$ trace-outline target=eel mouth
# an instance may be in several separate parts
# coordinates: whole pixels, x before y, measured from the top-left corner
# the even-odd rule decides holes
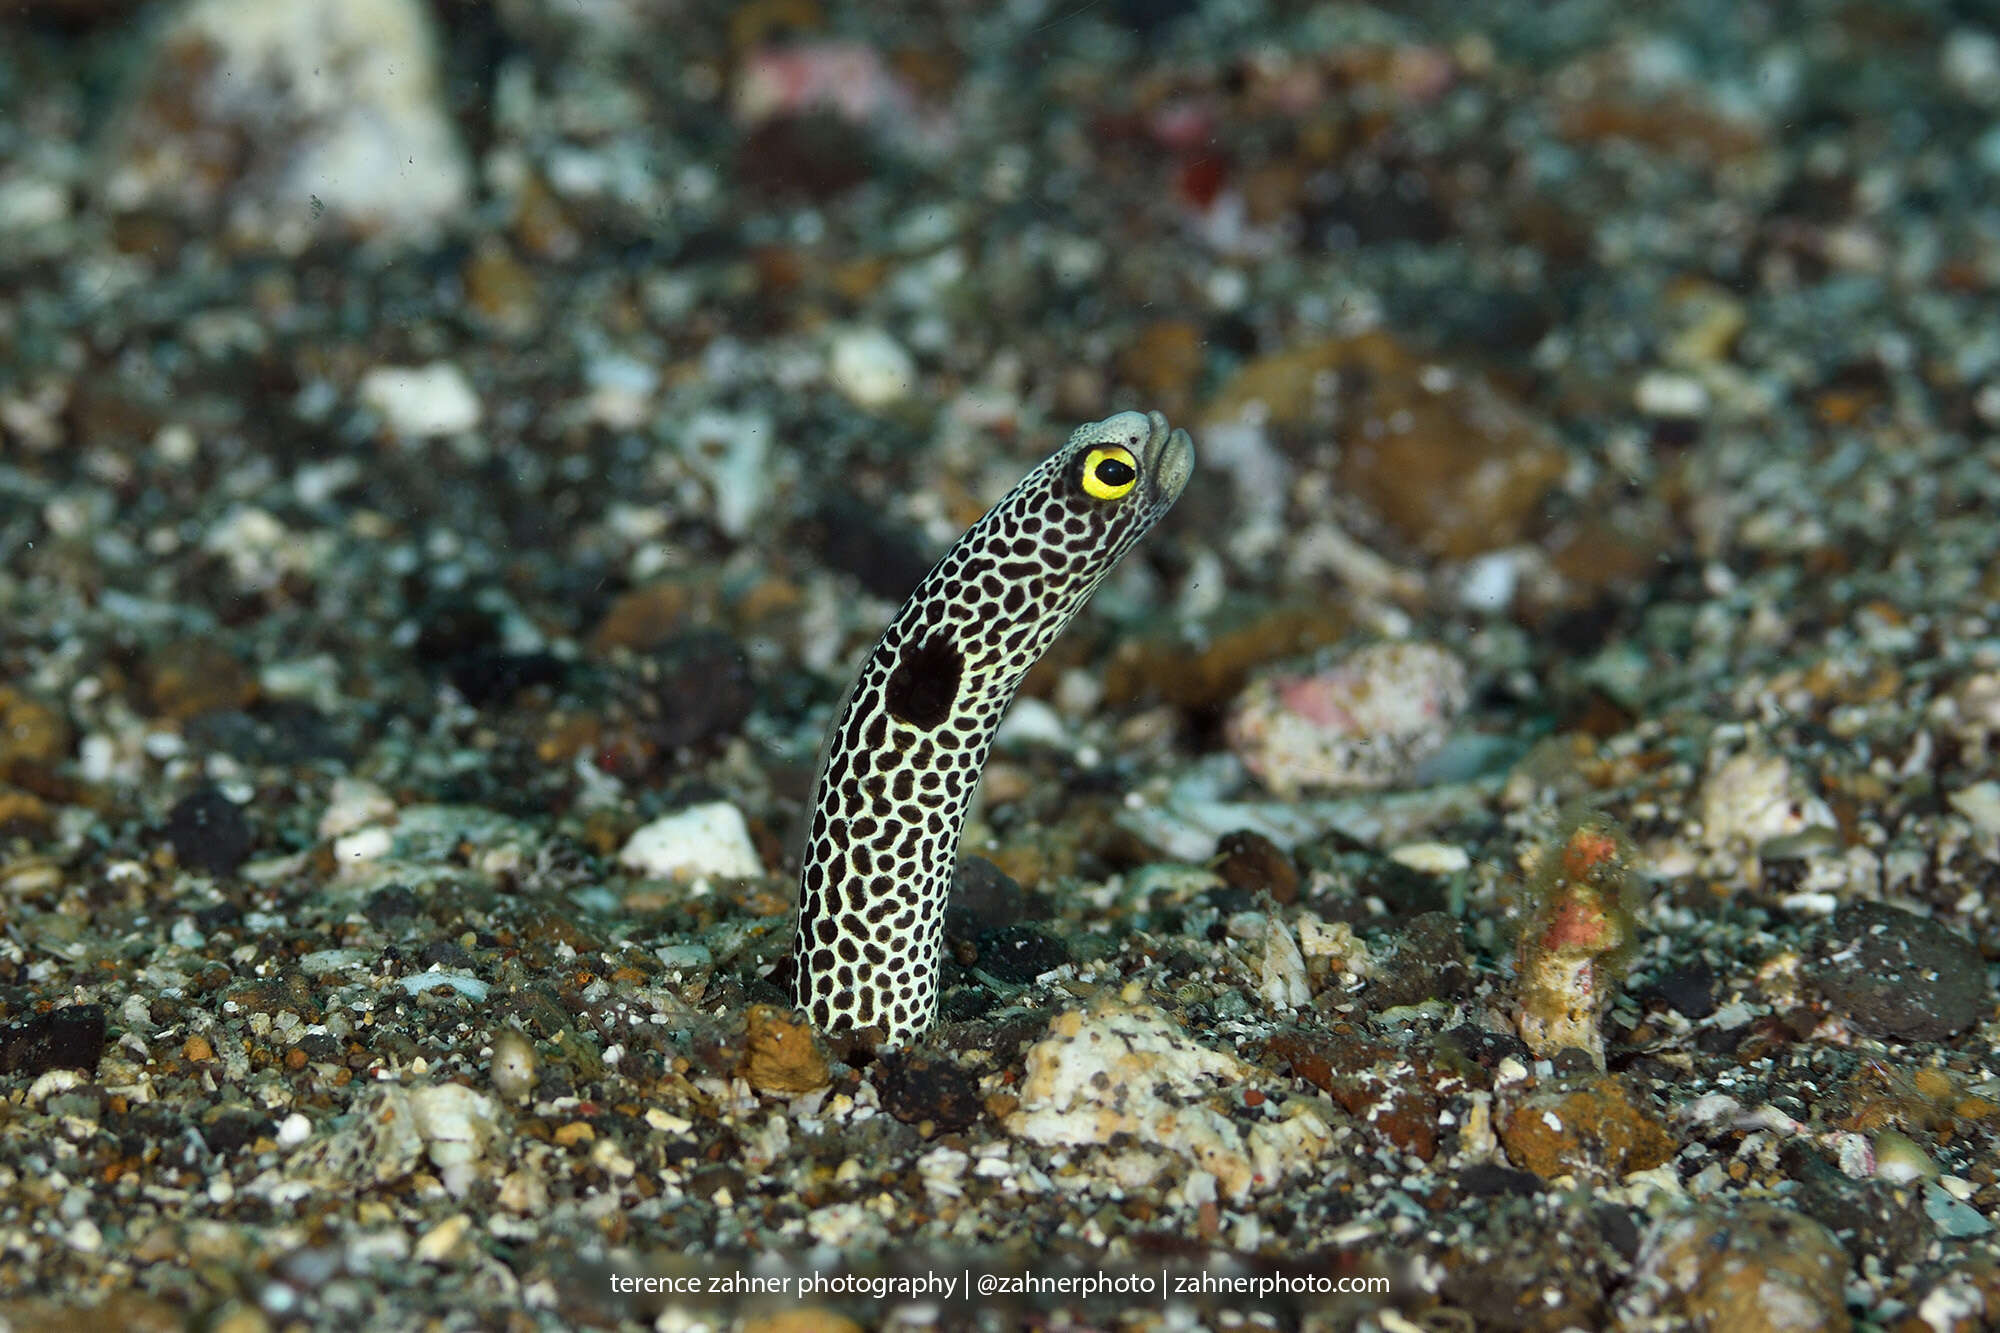
[[[1142,456],[1143,471],[1150,477],[1154,491],[1162,503],[1170,505],[1182,494],[1193,472],[1196,457],[1191,438],[1185,429],[1171,428],[1163,413],[1152,411],[1147,414],[1149,432]]]

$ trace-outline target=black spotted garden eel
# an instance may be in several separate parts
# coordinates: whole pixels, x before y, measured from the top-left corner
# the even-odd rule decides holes
[[[794,1002],[822,1032],[875,1032],[890,1046],[911,1042],[930,1028],[938,1010],[944,919],[964,819],[997,727],[1022,679],[1121,558],[1168,510],[1185,489],[1195,463],[1192,441],[1160,414],[1128,411],[1082,427],[968,530],[919,584],[878,641],[838,709],[820,756],[802,868],[794,967]]]

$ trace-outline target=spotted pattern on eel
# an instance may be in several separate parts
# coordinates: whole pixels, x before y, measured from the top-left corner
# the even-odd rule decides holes
[[[803,859],[794,963],[793,1000],[823,1032],[875,1031],[891,1046],[911,1042],[931,1027],[937,1012],[945,910],[965,815],[999,722],[1023,678],[1119,560],[1171,508],[1193,473],[1194,449],[1186,430],[1170,429],[1165,416],[1128,411],[1082,427],[971,527],[922,580],[871,651],[840,707],[822,748]]]

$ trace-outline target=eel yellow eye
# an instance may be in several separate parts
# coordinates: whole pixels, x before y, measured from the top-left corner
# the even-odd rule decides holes
[[[1084,491],[1095,500],[1108,501],[1119,499],[1133,489],[1139,479],[1135,456],[1126,448],[1116,445],[1103,445],[1091,449],[1085,457],[1081,480]]]

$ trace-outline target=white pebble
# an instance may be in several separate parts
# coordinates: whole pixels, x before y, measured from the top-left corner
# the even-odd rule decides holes
[[[886,331],[871,327],[849,327],[835,334],[830,348],[828,374],[835,387],[852,402],[865,409],[883,408],[908,396],[917,371],[911,354]]]
[[[748,535],[768,505],[774,492],[770,450],[774,427],[769,414],[761,412],[729,413],[713,410],[696,412],[679,432],[679,450],[689,469],[702,478],[711,492],[716,523],[726,535],[736,539]]]
[[[1649,416],[1669,418],[1687,418],[1703,416],[1709,405],[1709,392],[1699,381],[1687,376],[1656,371],[1643,375],[1635,389],[1635,403],[1639,410]]]
[[[1983,835],[2000,834],[2000,783],[1990,779],[1967,786],[1949,794],[1947,799],[1952,808],[1965,818]]]
[[[749,878],[764,873],[741,812],[728,802],[714,802],[691,807],[659,818],[635,831],[619,854],[620,865],[650,877],[682,879],[708,875],[724,878]]]
[[[366,780],[344,776],[334,780],[329,796],[329,801],[317,824],[317,834],[321,839],[336,838],[388,818],[395,813],[395,802],[382,787]]]
[[[363,376],[358,390],[361,403],[381,415],[392,434],[407,438],[425,438],[458,434],[476,428],[481,418],[481,404],[468,379],[456,365],[441,361],[418,367],[388,366],[374,368]]]
[[[1471,863],[1470,855],[1460,846],[1435,842],[1422,842],[1398,845],[1387,852],[1389,859],[1418,872],[1441,877],[1461,872],[1469,868]]]

